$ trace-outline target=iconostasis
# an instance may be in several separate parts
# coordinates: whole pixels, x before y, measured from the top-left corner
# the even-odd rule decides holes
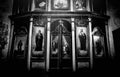
[[[92,0],[30,0],[29,5],[31,5],[29,13],[27,13],[23,12],[24,8],[20,6],[16,7],[16,10],[12,10],[16,12],[16,16],[15,17],[13,12],[13,19],[12,21],[14,26],[11,46],[11,50],[12,58],[15,59],[25,59],[27,64],[28,69],[39,68],[45,70],[43,71],[47,71],[55,69],[61,70],[62,69],[66,69],[73,70],[74,68],[74,71],[79,70],[83,68],[88,69],[92,68],[92,66],[100,60],[100,59],[105,57],[107,52],[107,41],[105,35],[106,37],[106,29],[105,25],[106,21],[102,19],[107,19],[106,17],[99,15],[94,14],[91,12],[95,10],[90,6],[93,4],[90,4]]]

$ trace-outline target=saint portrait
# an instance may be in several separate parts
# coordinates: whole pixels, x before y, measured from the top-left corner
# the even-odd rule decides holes
[[[44,27],[39,27],[37,26],[33,28],[33,32],[32,41],[32,48],[33,52],[36,51],[44,51]]]
[[[14,56],[23,56],[23,58],[25,54],[25,50],[27,37],[26,35],[22,36],[17,36],[15,37],[14,46]]]
[[[77,27],[76,34],[76,39],[77,49],[78,55],[84,56],[82,55],[87,55],[88,51],[87,52],[88,46],[87,41],[88,43],[87,36],[87,31],[86,27]]]
[[[103,56],[104,52],[105,47],[104,49],[105,45],[104,47],[104,36],[100,28],[98,27],[94,27],[93,32],[93,38],[94,46],[94,50],[95,56],[99,57]]]
[[[81,47],[80,49],[82,50],[86,50],[86,35],[84,31],[82,30],[84,29],[80,29],[79,36],[80,43]]]
[[[41,30],[39,30],[35,37],[35,41],[36,45],[35,51],[42,51],[43,38],[43,33],[42,35]]]

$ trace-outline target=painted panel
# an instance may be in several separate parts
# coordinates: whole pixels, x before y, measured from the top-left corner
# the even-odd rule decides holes
[[[51,4],[52,10],[69,10],[70,8],[70,0],[53,0],[51,1],[52,3],[51,2],[52,6]]]

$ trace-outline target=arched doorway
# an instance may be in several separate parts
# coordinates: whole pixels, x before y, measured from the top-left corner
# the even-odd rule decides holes
[[[50,48],[51,46],[50,51],[50,70],[54,70],[52,69],[58,70],[56,69],[61,70],[65,70],[69,71],[67,70],[72,70],[72,40],[71,27],[71,23],[67,22],[69,21],[63,20],[57,20],[51,23],[51,44]]]

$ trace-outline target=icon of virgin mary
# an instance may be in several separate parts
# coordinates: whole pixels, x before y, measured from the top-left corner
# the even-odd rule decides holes
[[[81,47],[81,50],[86,50],[86,35],[83,31],[83,30],[82,28],[79,34],[79,38]]]
[[[42,35],[41,31],[40,29],[36,35],[35,40],[36,40],[35,43],[36,41],[36,46],[35,51],[42,51],[42,47],[43,39],[43,33]]]

